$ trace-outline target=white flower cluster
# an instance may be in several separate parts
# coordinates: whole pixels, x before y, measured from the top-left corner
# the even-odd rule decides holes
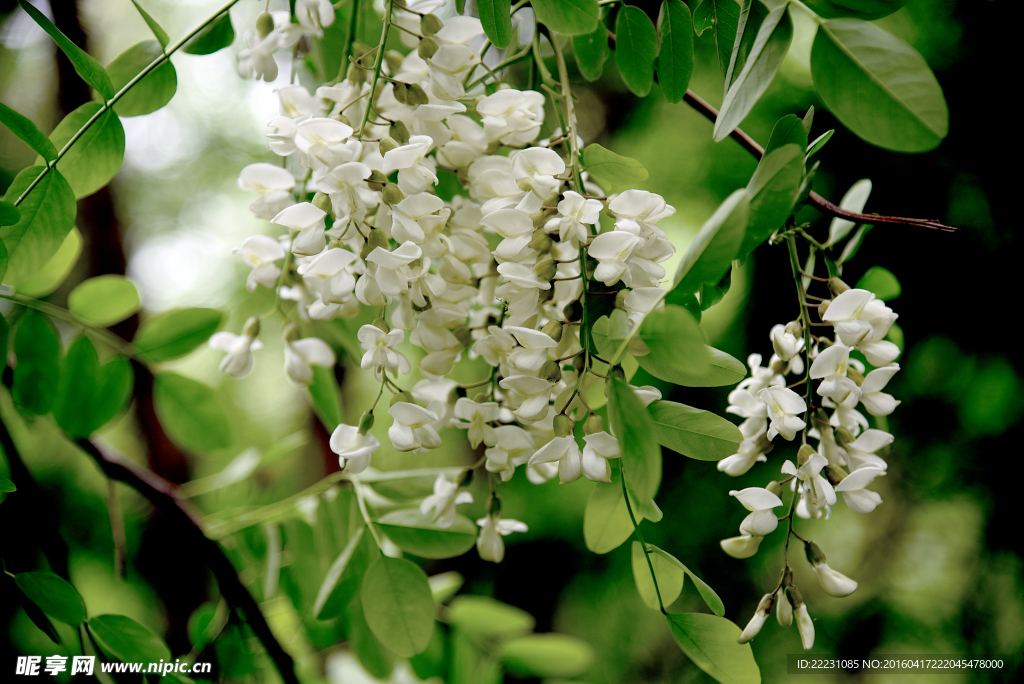
[[[788,482],[798,499],[793,512],[801,518],[829,518],[840,491],[848,507],[859,513],[872,512],[882,499],[866,486],[886,472],[887,463],[876,453],[893,442],[893,435],[872,427],[860,408],[876,418],[889,415],[900,402],[883,391],[897,370],[898,345],[884,339],[899,316],[867,289],[851,289],[834,277],[828,283],[835,297],[816,304],[821,321],[833,328],[833,339],[807,334],[799,321],[774,326],[769,334],[774,351],[766,367],[761,367],[762,357],[755,353],[747,359],[752,373],[730,393],[728,411],[745,419],[740,428],[743,438],[738,452],[718,462],[718,469],[734,477],[748,472],[757,461],[765,461],[777,435],[791,441],[802,431],[818,445],[804,443],[799,449],[796,463],[787,459],[780,469],[787,478],[763,488],[755,487],[731,492],[750,513],[740,524],[740,535],[721,541],[722,550],[735,558],[753,557],[763,538],[778,527],[775,509],[782,506],[783,483]],[[773,605],[778,607],[779,624],[790,625],[795,608],[804,648],[813,645],[813,625],[787,570],[777,591],[764,597],[740,641],[748,641],[756,635]],[[858,583],[827,567],[823,551],[813,542],[806,542],[808,558],[827,594],[846,597],[856,589]],[[816,393],[822,406],[811,414],[809,427],[805,419],[808,408],[812,380],[817,381]],[[867,372],[866,365],[850,354],[857,350],[873,369]],[[806,392],[801,397],[792,387],[801,385]],[[796,382],[787,385],[787,376],[797,376]]]
[[[237,250],[252,268],[246,286],[276,289],[279,297],[296,302],[297,319],[290,328],[288,374],[295,383],[311,382],[310,364],[333,365],[320,340],[297,338],[308,322],[355,318],[367,307],[381,313],[357,332],[364,353],[359,363],[392,392],[390,440],[397,451],[425,452],[440,446],[439,430],[449,424],[464,429],[473,448],[485,445],[486,470],[507,481],[522,464],[531,482],[590,480],[610,482],[609,459],[620,455],[617,441],[577,398],[585,368],[580,332],[584,279],[613,296],[634,324],[662,299],[663,263],[675,250],[656,223],[676,211],[657,194],[631,189],[609,198],[573,166],[568,136],[560,131],[537,143],[544,117],[544,95],[500,86],[489,93],[473,82],[481,57],[472,45],[484,43],[478,19],[456,16],[406,56],[391,51],[381,58],[381,81],[356,63],[342,82],[318,88],[313,95],[297,84],[279,89],[281,115],[270,121],[270,147],[284,165],[254,164],[241,171],[239,186],[260,196],[250,207],[254,214],[285,230],[279,237],[253,236]],[[330,444],[349,472],[360,473],[380,444],[368,431],[371,418],[359,426],[339,425]],[[251,351],[259,346],[257,321],[239,335],[220,333],[215,346],[228,352],[221,370],[239,377],[253,368]],[[452,524],[456,504],[471,500],[456,484],[441,477],[421,509],[440,526]],[[480,554],[496,562],[504,555],[500,536],[526,527],[493,514],[481,521]],[[474,399],[447,376],[459,360],[481,358],[494,369]],[[418,346],[424,353],[417,366],[423,379],[406,392],[396,385],[411,368],[402,345]],[[442,171],[459,180],[462,192],[444,200],[436,189]],[[269,63],[259,68],[252,41],[240,61],[269,77]],[[307,32],[316,24],[318,2],[301,2]],[[576,420],[585,420],[585,447],[581,450],[573,436]],[[603,233],[598,225],[602,213],[611,219]]]

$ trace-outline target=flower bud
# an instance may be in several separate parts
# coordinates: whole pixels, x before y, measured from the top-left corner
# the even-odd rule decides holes
[[[388,249],[388,237],[382,229],[374,227],[369,232],[367,243],[373,248],[379,247],[384,249]]]
[[[354,64],[350,64],[346,73],[346,78],[352,85],[359,86],[363,84],[367,79],[366,72]]]
[[[575,422],[570,417],[563,413],[559,413],[554,417],[553,424],[554,433],[556,437],[566,437],[573,434],[575,427]]]
[[[767,454],[773,450],[775,446],[774,442],[769,439],[766,432],[759,436],[755,443],[755,447],[758,453]]]
[[[294,342],[302,339],[301,331],[299,329],[295,324],[288,324],[284,330],[283,335],[285,342],[288,343]]]
[[[366,44],[357,40],[352,42],[352,54],[355,56],[359,56],[358,63],[365,67],[371,67],[374,65],[375,57],[370,51],[370,47]]]
[[[402,121],[396,121],[391,125],[390,132],[391,137],[403,145],[409,143],[410,135],[407,127]]]
[[[585,435],[589,435],[605,431],[604,422],[601,416],[592,413],[585,422],[583,430]]]
[[[274,27],[274,22],[272,16],[266,12],[262,12],[257,19],[256,26],[259,33],[260,37],[265,37],[273,31]]]
[[[408,392],[404,391],[400,391],[392,396],[389,406],[393,406],[398,403],[410,403],[415,404],[414,398]]]
[[[617,379],[623,382],[626,382],[624,371],[620,365],[617,365],[611,368],[608,374],[609,379]]]
[[[378,142],[380,153],[383,155],[390,151],[399,147],[401,145],[395,139],[389,136],[385,136]]]
[[[542,332],[546,334],[557,342],[561,340],[563,326],[561,322],[556,320],[551,320],[542,328]]]
[[[784,590],[780,588],[776,595],[776,617],[780,626],[787,627],[791,625],[793,620],[793,608]]]
[[[834,597],[843,597],[851,595],[858,588],[858,583],[850,578],[834,570],[824,560],[824,556],[819,563],[812,560],[812,568],[817,576],[820,583],[825,592]],[[811,553],[808,553],[808,559],[811,560]]]
[[[410,84],[408,87],[408,91],[406,100],[406,104],[413,107],[430,103],[429,102],[429,98],[422,86],[418,84]]]
[[[538,260],[533,269],[533,271],[541,281],[549,281],[556,276],[557,269],[557,265],[549,255],[546,255]]]
[[[374,415],[372,411],[366,411],[360,416],[359,427],[359,435],[366,435],[374,425]]]
[[[407,100],[408,98],[408,84],[401,82],[396,82],[392,84],[392,91],[393,95],[398,102],[402,104],[408,104]]]
[[[258,337],[260,332],[261,326],[260,319],[257,317],[250,317],[246,322],[243,328],[243,335],[254,339]]]
[[[425,61],[431,58],[436,53],[439,48],[437,41],[432,37],[426,37],[420,41],[417,50],[418,56]]]
[[[453,334],[462,346],[464,348],[473,342],[472,335],[472,331],[464,326],[453,331]]]
[[[373,325],[385,333],[389,333],[391,329],[387,322],[382,318],[378,318],[373,321],[372,325]]]
[[[741,559],[751,558],[757,551],[763,537],[755,535],[743,535],[726,539],[720,541],[721,548],[729,555],[734,558]]]
[[[813,623],[808,613],[806,605],[801,603],[795,610],[795,617],[803,648],[809,651],[813,646],[815,633]]]
[[[396,50],[389,50],[384,53],[384,59],[390,74],[395,74],[402,70],[403,58],[401,53]]]
[[[850,444],[855,441],[855,438],[847,428],[843,427],[834,428],[834,439],[839,446],[845,448]]]
[[[614,308],[625,310],[626,308],[625,304],[625,300],[631,291],[628,289],[620,289],[616,294],[614,304]]]
[[[800,447],[798,452],[797,459],[799,466],[804,466],[817,451],[810,445],[805,444]]]
[[[421,17],[420,24],[421,34],[424,36],[433,36],[444,27],[444,23],[440,18],[433,14],[428,14]]]
[[[844,479],[848,476],[848,473],[840,466],[830,464],[825,467],[825,474],[829,482],[835,487]]]
[[[769,593],[763,596],[758,605],[753,616],[741,634],[737,642],[741,644],[749,642],[758,634],[771,611],[775,600],[774,594]]]
[[[539,290],[538,299],[539,302],[542,303],[550,301],[554,298],[554,288],[550,288],[546,290]]]
[[[397,184],[389,183],[384,188],[382,195],[382,199],[384,203],[390,206],[393,206],[405,199],[404,193],[400,189]]]
[[[827,285],[834,298],[837,297],[841,294],[851,289],[847,284],[837,277],[830,277],[828,281]]]
[[[326,213],[330,213],[332,210],[332,204],[329,196],[322,192],[318,192],[314,196],[312,202],[315,207]]]
[[[534,233],[528,246],[536,251],[544,253],[550,252],[553,242],[549,235],[542,229],[539,228],[534,231]]]
[[[846,375],[855,382],[858,386],[862,386],[865,379],[862,373],[852,366],[848,366]]]
[[[488,393],[484,392],[480,392],[471,399],[476,403],[481,404],[490,401],[490,397]]]
[[[815,541],[805,542],[805,554],[808,560],[813,565],[826,563],[826,557],[820,546]]]
[[[585,365],[585,361],[583,355],[581,354],[574,357],[571,363],[572,366],[577,375],[582,373]]]
[[[371,252],[373,251],[373,248],[367,240],[362,246],[360,250],[359,255],[360,259],[366,260]]]
[[[541,367],[538,372],[538,377],[548,380],[549,382],[556,383],[561,380],[561,370],[557,362],[553,360],[547,360]]]
[[[831,303],[831,300],[824,300],[819,303],[817,308],[817,312],[819,319],[823,320],[828,308]]]
[[[785,332],[791,334],[795,337],[800,338],[803,334],[803,329],[802,325],[799,320],[795,320],[788,323],[785,327]]]
[[[780,483],[776,481],[771,481],[766,487],[767,491],[768,491],[776,496],[781,496],[783,491],[783,487]]]
[[[563,314],[567,322],[574,322],[582,319],[583,309],[582,303],[578,300],[577,300],[566,305],[563,309]]]

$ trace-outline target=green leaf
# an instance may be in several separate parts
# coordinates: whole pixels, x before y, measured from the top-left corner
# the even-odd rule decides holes
[[[718,283],[702,283],[700,290],[700,305],[701,310],[706,310],[722,301],[727,294],[731,287],[733,269],[730,268]],[[695,319],[699,321],[699,317],[695,316]]]
[[[56,399],[53,408],[54,419],[65,432],[74,437],[86,437],[102,427],[125,408],[131,398],[134,374],[128,360],[119,354],[100,367],[95,347],[87,337],[81,336],[70,346],[65,357]]]
[[[842,123],[867,142],[891,150],[906,152],[922,152],[935,148],[948,133],[948,110],[941,87],[925,61],[912,46],[874,25],[854,19],[842,19],[820,23],[811,50],[811,72],[814,83],[823,101]]]
[[[156,376],[154,396],[155,409],[161,424],[175,442],[197,451],[208,451],[231,446],[232,436],[228,415],[214,390],[207,385],[187,377],[172,373],[163,373]]]
[[[0,313],[0,360],[2,360],[5,368],[9,360],[9,349],[11,329],[6,319],[2,313]]]
[[[592,666],[595,655],[592,647],[586,642],[570,635],[553,633],[527,635],[504,642],[500,647],[498,655],[509,669],[517,673],[545,678],[552,677],[574,677],[587,671]]]
[[[591,334],[598,352],[605,358],[612,358],[623,341],[629,337],[632,327],[624,310],[620,309],[613,309],[610,316],[601,316],[593,325]]]
[[[653,84],[655,62],[658,54],[657,36],[654,25],[643,10],[635,6],[623,5],[620,9],[616,18],[615,27],[616,41],[615,60],[623,80],[632,92],[641,97],[647,96]]]
[[[137,0],[132,0],[135,7],[149,27],[159,42],[162,48],[166,48],[169,42],[169,38],[161,26],[138,4]],[[120,89],[115,86],[116,90]]]
[[[676,103],[682,100],[688,87],[693,71],[693,26],[690,10],[681,0],[663,0],[657,24],[660,45],[657,61],[657,70],[659,85],[668,102]]]
[[[686,574],[690,577],[707,606],[718,616],[723,616],[725,611],[724,605],[721,599],[714,590],[688,568],[684,564],[683,568]]]
[[[647,407],[656,441],[667,448],[694,459],[709,461],[718,461],[736,452],[742,439],[742,435],[733,423],[713,413],[670,401],[655,401]]]
[[[803,150],[808,149],[808,133],[803,121],[792,113],[781,118],[774,126],[763,156],[767,156],[772,152],[788,144],[796,144]]]
[[[704,335],[694,317],[681,307],[667,305],[648,314],[642,322],[638,336],[647,346],[650,351],[647,355],[637,357],[640,366],[656,377],[680,385],[687,374],[702,375],[710,371],[710,360],[704,340]]]
[[[872,183],[870,179],[860,179],[844,194],[839,206],[848,211],[860,213],[864,208],[872,190]],[[825,244],[826,247],[831,247],[843,239],[855,226],[855,222],[837,217],[831,220],[828,240]]]
[[[14,483],[10,480],[4,477],[0,476],[0,493],[11,493],[17,491],[17,488]]]
[[[358,603],[358,598],[363,579],[368,568],[380,553],[372,536],[364,526],[360,526],[352,535],[329,569],[322,583],[314,604],[313,613],[318,620],[328,620],[341,615],[352,602]]]
[[[102,94],[105,99],[109,99],[115,93],[109,77],[97,60],[92,57],[60,32],[48,18],[26,0],[18,0],[19,4],[30,16],[55,42],[59,48],[68,58],[81,78]]]
[[[121,275],[107,274],[88,279],[74,288],[68,296],[68,309],[78,318],[97,327],[107,327],[128,318],[139,310],[140,301],[137,289],[128,279]]]
[[[657,591],[660,591],[661,601],[666,607],[672,604],[678,597],[682,590],[685,576],[682,564],[672,556],[652,544],[647,545],[651,565],[649,566],[642,547],[638,540],[632,543],[632,569],[637,590],[642,600],[648,607],[656,610],[660,609]],[[651,576],[651,566],[657,579],[657,590]]]
[[[55,254],[74,225],[77,208],[71,187],[60,173],[51,171],[44,176],[19,206],[21,217],[16,225],[0,227],[0,235],[9,256],[8,268],[3,281],[9,284],[17,284],[33,276]],[[45,168],[34,166],[21,171],[8,189],[4,199],[13,204]]]
[[[86,621],[87,615],[85,603],[75,587],[59,576],[49,572],[39,571],[18,573],[15,577],[15,581],[20,590],[49,617],[69,625],[78,625]]]
[[[107,614],[94,617],[88,621],[88,627],[102,651],[111,657],[122,662],[156,662],[162,660],[170,660],[170,651],[163,641],[147,628],[127,616]]]
[[[320,587],[311,612],[321,621],[336,616],[344,602],[334,601],[334,609],[325,613],[324,609],[357,551],[365,532],[365,527],[360,527],[347,543],[330,567]]]
[[[78,199],[90,195],[109,183],[120,168],[123,161],[125,142],[124,130],[116,114],[106,109],[77,140],[58,162],[57,168],[65,177]],[[91,102],[83,105],[66,116],[51,133],[50,138],[56,147],[62,149],[101,108],[99,103]]]
[[[2,241],[0,241],[0,283],[5,276],[9,262],[9,256],[5,247]]]
[[[51,621],[42,610],[18,589],[13,577],[7,574],[4,574],[0,576],[0,581],[7,582],[14,586],[13,592],[16,592],[20,604],[31,621],[55,644],[62,646],[62,639]],[[8,590],[8,594],[12,593]]]
[[[879,19],[896,11],[906,4],[909,0],[806,0],[806,4],[821,17],[828,19],[847,17],[869,20]]]
[[[735,82],[736,78],[741,72],[754,45],[759,31],[769,12],[763,3],[758,0],[744,0],[741,4],[736,29],[736,35],[725,76],[723,94],[728,92],[729,87]]]
[[[222,325],[225,315],[219,310],[207,308],[189,308],[174,310],[144,321],[135,336],[133,344],[146,359],[152,362],[159,362],[177,358],[189,353],[205,342]]]
[[[650,419],[632,388],[622,380],[612,379],[608,389],[609,404],[608,415],[620,447],[621,476],[625,478],[627,491],[631,493],[641,511],[648,510],[660,484],[662,469],[661,450],[654,438]]]
[[[312,404],[318,416],[326,428],[331,431],[344,421],[340,390],[333,369],[315,365],[311,366],[313,374],[313,382],[309,385],[308,390]]]
[[[454,598],[444,615],[444,620],[456,628],[476,638],[498,637],[503,639],[528,633],[532,631],[535,625],[535,620],[529,613],[489,597],[481,596],[462,595]]]
[[[746,189],[746,194],[750,201],[750,221],[738,253],[741,257],[748,254],[770,237],[773,232],[783,226],[793,210],[804,176],[804,145],[786,144],[774,150],[762,158]]]
[[[726,75],[734,45],[737,29],[740,7],[736,0],[703,0],[694,11],[693,19],[695,33],[700,37],[708,28],[712,28],[722,75]]]
[[[583,166],[593,179],[600,183],[611,185],[632,185],[648,179],[648,172],[638,160],[622,156],[605,148],[598,144],[592,143],[584,148],[582,155],[582,162]]]
[[[590,551],[599,554],[607,553],[617,548],[633,534],[634,529],[626,505],[617,469],[613,469],[612,483],[598,483],[591,495],[585,510],[583,526],[585,544]]]
[[[743,67],[727,91],[714,128],[714,141],[720,141],[727,137],[746,117],[767,88],[788,52],[793,33],[793,27],[787,4],[782,4],[770,12],[761,25]]]
[[[56,159],[58,152],[53,144],[35,125],[31,120],[0,102],[0,122],[27,144],[47,161]],[[2,225],[11,225],[4,222]]]
[[[704,224],[685,252],[676,274],[674,288],[684,292],[697,292],[703,283],[718,283],[730,268],[732,260],[736,258],[747,227],[749,207],[749,200],[744,190],[737,190],[730,195]]]
[[[599,79],[603,73],[604,65],[611,52],[608,45],[608,36],[605,24],[599,21],[592,32],[572,37],[573,48],[580,74],[587,80],[592,81]]]
[[[161,108],[171,100],[176,91],[177,81],[175,68],[168,59],[133,86],[114,106],[115,113],[123,118],[148,114]],[[130,48],[117,57],[107,68],[115,87],[119,90],[134,78],[156,58],[164,53],[159,42],[150,40],[142,42]]]
[[[710,368],[704,373],[695,373],[679,369],[673,369],[671,382],[686,387],[716,387],[736,384],[746,376],[746,367],[740,361],[720,350],[708,346],[706,349],[710,357]]]
[[[374,634],[367,622],[364,609],[357,595],[348,606],[345,614],[346,634],[352,650],[365,670],[378,680],[385,681],[391,677],[395,664],[395,654],[383,645]]]
[[[536,14],[537,20],[553,31],[570,36],[582,35],[592,33],[596,28],[600,18],[600,11],[598,0],[534,0],[531,4]]]
[[[498,48],[505,48],[511,44],[513,33],[510,14],[511,0],[477,0],[477,11],[485,34],[494,46]]]
[[[725,618],[696,613],[668,614],[667,619],[673,635],[683,652],[699,667],[722,684],[760,684],[761,677],[749,643],[742,644],[736,643],[741,633],[740,628]]]
[[[53,292],[67,279],[81,254],[83,245],[83,240],[80,232],[77,227],[73,227],[59,247],[57,251],[34,275],[18,284],[17,290],[19,294],[37,298],[43,297]]]
[[[0,226],[7,226],[16,225],[20,220],[20,212],[18,208],[11,203],[4,201],[0,201]],[[4,252],[6,259],[6,248]]]
[[[870,268],[858,282],[855,287],[859,289],[864,289],[874,293],[879,300],[888,301],[897,298],[901,293],[901,286],[897,278],[888,270],[878,265]]]
[[[390,512],[381,518],[377,523],[380,529],[400,548],[407,552],[421,557],[434,559],[449,558],[461,555],[473,547],[478,535],[477,527],[465,516],[457,515],[454,523],[450,527],[442,529],[432,523],[429,516],[424,515],[417,509],[404,509]]]
[[[813,158],[828,142],[834,133],[834,129],[830,129],[821,135],[809,144],[805,158],[805,163]]]
[[[373,633],[381,643],[401,657],[408,658],[426,649],[434,629],[434,602],[426,576],[419,567],[407,560],[387,557],[382,555],[368,569],[362,583],[360,598],[364,610],[366,621]]]
[[[61,371],[60,364],[61,347],[57,333],[48,317],[30,309],[16,327],[14,348],[17,364],[14,370],[13,399],[22,412],[31,415],[43,415],[49,412],[55,400]]]
[[[230,18],[230,12],[225,12],[186,43],[182,50],[186,53],[197,55],[207,55],[231,45],[234,40],[235,34]]]

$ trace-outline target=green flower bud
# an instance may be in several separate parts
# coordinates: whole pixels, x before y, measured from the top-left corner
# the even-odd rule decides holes
[[[804,602],[800,590],[794,585],[788,585],[786,591],[790,602],[795,609],[799,608]]]
[[[478,404],[486,403],[491,401],[489,394],[485,392],[481,392],[473,397],[473,401]]]
[[[542,332],[546,334],[557,342],[561,340],[563,326],[561,322],[556,320],[551,320],[542,328]]]
[[[583,430],[585,435],[589,435],[605,431],[604,422],[600,415],[591,414],[584,424]]]
[[[367,240],[362,246],[359,253],[359,257],[365,261],[373,250],[373,248]]]
[[[418,56],[425,61],[431,58],[436,53],[439,48],[437,41],[432,37],[428,36],[421,40],[420,41],[417,50]]]
[[[401,82],[392,83],[393,95],[397,101],[402,104],[408,104],[408,84]]]
[[[403,390],[393,395],[390,402],[389,406],[393,406],[398,403],[416,403],[413,397],[407,392]]]
[[[615,308],[625,310],[625,300],[631,290],[626,289],[622,289],[617,292],[615,297],[614,306]]]
[[[583,372],[585,364],[584,356],[581,354],[573,358],[571,363],[577,375]]]
[[[388,240],[387,236],[382,229],[374,227],[370,231],[366,243],[370,245],[371,249],[379,247],[384,249],[388,249]]]
[[[372,326],[373,325],[385,333],[389,333],[391,329],[387,322],[382,318],[378,318],[372,322]]]
[[[768,491],[777,496],[781,495],[783,491],[783,487],[780,483],[776,481],[772,481],[765,487]]]
[[[541,281],[550,281],[555,277],[557,270],[557,265],[549,255],[545,255],[534,265],[533,271]]]
[[[367,72],[354,64],[350,64],[346,72],[346,78],[352,85],[359,86],[366,82],[367,78]]]
[[[261,325],[260,319],[257,317],[250,317],[246,322],[243,328],[243,335],[247,336],[254,339],[258,337],[260,333]]]
[[[826,563],[826,557],[820,546],[814,541],[805,542],[805,553],[808,560],[812,565],[817,565]]]
[[[391,127],[390,135],[396,140],[403,145],[407,144],[409,142],[410,136],[409,132],[405,124],[400,121],[396,121]]]
[[[390,206],[394,206],[406,198],[401,190],[396,184],[388,183],[384,188],[382,195],[382,199],[384,203]]]
[[[374,65],[375,55],[371,53],[369,55],[370,47],[360,41],[353,41],[352,46],[352,55],[359,58],[359,64],[366,67],[371,67]]]
[[[827,285],[834,297],[836,297],[851,288],[847,284],[837,277],[830,277],[828,281]]]
[[[848,474],[844,469],[839,466],[830,464],[824,467],[826,476],[830,483],[834,486],[838,485]]]
[[[402,69],[403,57],[400,52],[393,50],[389,50],[384,53],[384,59],[390,74],[398,73]]]
[[[816,310],[819,318],[823,321],[828,308],[831,304],[831,300],[825,300],[820,302]]]
[[[557,363],[553,360],[547,360],[541,367],[538,372],[538,377],[544,378],[550,382],[556,383],[561,380],[561,370]]]
[[[560,413],[555,416],[553,421],[554,433],[556,437],[566,437],[573,434],[575,427],[575,422],[570,417],[563,413]]]
[[[360,416],[359,427],[359,435],[366,435],[374,425],[374,415],[372,411],[366,411]]]
[[[803,327],[799,321],[795,320],[788,323],[785,327],[785,332],[793,335],[798,338],[803,335]]]
[[[423,87],[418,84],[412,84],[408,86],[408,92],[406,102],[407,105],[413,107],[428,104],[429,102],[429,98]]]
[[[291,343],[302,339],[302,335],[301,332],[297,326],[293,324],[289,324],[284,331],[284,339],[286,343]]]
[[[463,326],[453,331],[455,337],[464,348],[473,342],[472,335],[472,331],[468,328]]]
[[[542,229],[538,228],[534,232],[528,246],[536,251],[544,253],[550,252],[553,242],[549,235]]]
[[[583,309],[582,303],[578,300],[577,300],[567,305],[563,308],[563,314],[567,322],[575,322],[582,319]]]
[[[421,34],[424,36],[433,36],[444,27],[444,23],[440,18],[433,14],[428,14],[420,18],[420,24]]]
[[[810,445],[805,444],[800,447],[798,452],[797,459],[799,466],[804,466],[817,451]]]
[[[385,136],[378,142],[380,153],[383,155],[390,151],[399,147],[400,145],[395,139],[389,136]]]
[[[388,181],[388,177],[381,171],[377,170],[373,170],[367,180],[379,184],[386,184]]]
[[[850,444],[855,441],[855,438],[847,428],[843,427],[834,428],[834,438],[836,442],[840,447],[845,448]]]
[[[312,200],[312,204],[325,213],[330,213],[332,210],[332,204],[329,196],[321,192],[317,192]]]
[[[265,12],[259,15],[257,19],[256,26],[260,36],[265,37],[273,31],[274,27],[274,22],[272,17],[269,13]]]
[[[617,379],[626,382],[624,371],[620,365],[618,365],[609,370],[609,379]]]
[[[863,383],[865,378],[857,369],[852,366],[847,366],[847,376],[855,382],[860,387]]]

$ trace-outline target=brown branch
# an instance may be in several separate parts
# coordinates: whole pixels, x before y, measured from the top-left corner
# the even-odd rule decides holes
[[[293,661],[274,636],[255,600],[242,583],[234,566],[217,543],[204,535],[199,521],[186,502],[180,498],[175,485],[110,449],[102,450],[92,441],[82,438],[75,443],[94,460],[108,478],[126,483],[142,495],[173,522],[178,525],[191,537],[197,553],[205,562],[216,578],[222,594],[229,604],[240,613],[266,650],[286,684],[298,684]]]
[[[956,232],[956,228],[948,226],[934,220],[859,213],[846,210],[834,204],[812,190],[809,195],[810,203],[825,214],[861,223],[922,227],[947,232]],[[718,111],[691,90],[687,90],[684,99],[688,104],[713,122],[717,120]],[[764,148],[741,129],[736,128],[729,135],[752,155],[759,159],[764,155]]]

